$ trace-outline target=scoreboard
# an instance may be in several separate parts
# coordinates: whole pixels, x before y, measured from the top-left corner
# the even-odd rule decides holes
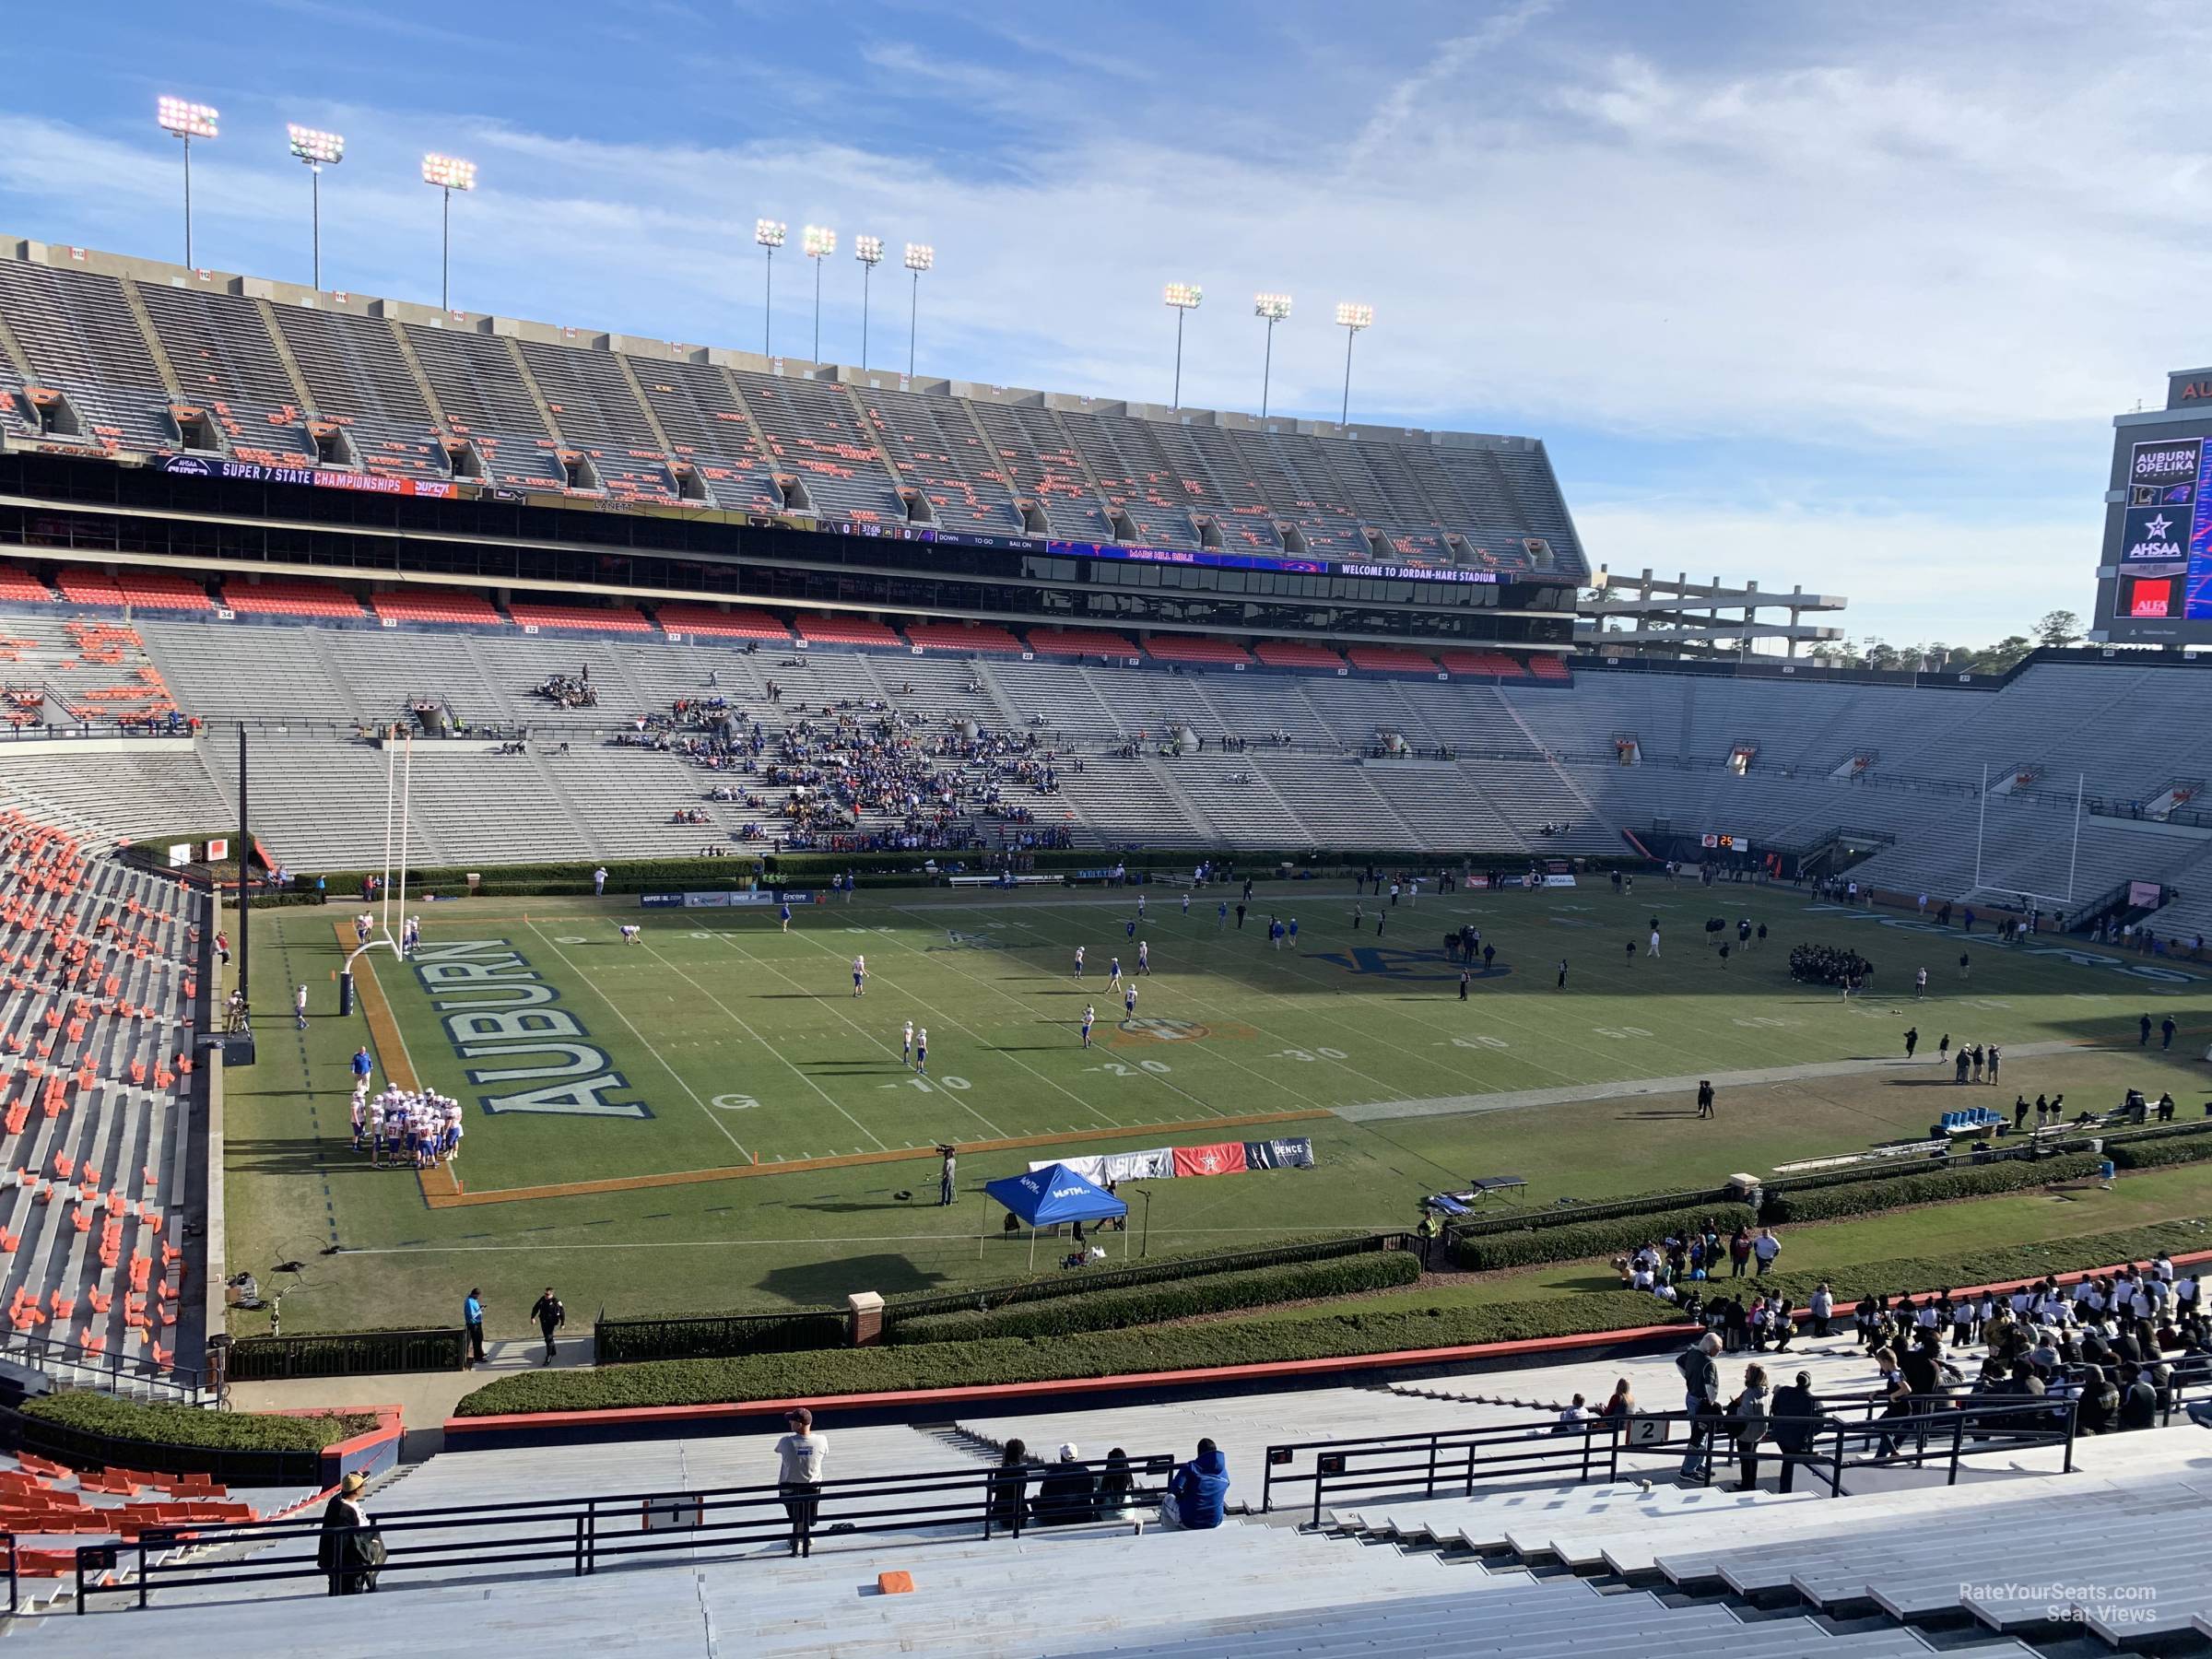
[[[2167,409],[2118,417],[2109,485],[2092,640],[2174,645],[2212,643],[2212,370],[2173,375]]]

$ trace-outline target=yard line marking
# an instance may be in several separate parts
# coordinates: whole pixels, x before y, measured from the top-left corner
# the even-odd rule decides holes
[[[978,984],[993,994],[1013,1004],[1033,1018],[1036,1012],[1018,997],[986,979],[947,962],[946,967]],[[1227,1053],[1218,1053],[1213,1056],[1223,1060],[1270,1086],[1318,1108],[1324,1104],[1285,1084],[1281,1084],[1244,1065]],[[1203,1110],[1218,1113],[1218,1109],[1180,1085],[1171,1082],[1161,1074],[1144,1071],[1139,1067],[1140,1072],[1163,1087],[1182,1096]],[[914,947],[900,945],[895,937],[888,942],[919,956],[924,954]],[[891,906],[900,913],[912,915],[918,913],[903,906]]]
[[[728,930],[714,930],[718,937],[738,950],[742,959],[767,971],[787,984],[803,993],[810,988],[782,971],[765,958],[755,957],[741,945]],[[887,1055],[892,1053],[887,1040],[877,1036],[850,1017],[839,1005],[839,999],[825,994],[820,1000],[823,1006],[832,1012],[849,1027],[861,1035],[864,1041],[883,1051]],[[962,1100],[957,1100],[957,1103],[996,1136],[1004,1137],[1006,1132]],[[818,947],[842,959],[841,953],[825,945]],[[840,1112],[866,1133],[865,1129],[841,1108]],[[950,1095],[953,1091],[937,1088],[933,1085],[935,1092]],[[868,1135],[880,1147],[884,1144],[872,1134]],[[816,1084],[817,1092],[823,1093],[826,1100],[830,1097]],[[790,936],[779,933],[778,937]],[[811,1084],[815,1081],[809,1077],[808,1080]]]
[[[594,983],[591,987],[602,1002],[631,1032],[653,1058],[662,1065],[699,1109],[703,1117],[717,1129],[741,1156],[751,1156],[654,1044],[649,1041],[629,1018]],[[582,975],[564,951],[547,935],[535,922],[528,922],[528,925],[582,982],[591,983],[588,976]]]
[[[1094,1106],[1050,1077],[1002,1049],[989,1051],[999,1054],[1047,1085],[1059,1090],[1084,1110],[1110,1124],[1115,1121],[1111,1115]],[[962,1031],[982,1051],[985,1045],[980,1032],[942,1012],[934,1012],[933,1017],[950,1028]],[[924,954],[914,947],[900,941],[895,935],[877,935],[880,944],[919,955]],[[725,932],[720,935],[748,960],[754,959],[735,935]],[[880,975],[887,987],[904,995],[913,995],[887,975]],[[808,937],[806,942],[832,954],[838,954],[828,946]],[[888,1053],[887,1040],[883,1045]]]

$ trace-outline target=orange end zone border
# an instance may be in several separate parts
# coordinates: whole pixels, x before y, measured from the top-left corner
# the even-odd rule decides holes
[[[445,1165],[417,1171],[425,1204],[435,1209],[636,1191],[815,1171],[938,1158],[935,1146],[865,1153],[469,1192],[465,1192]],[[1105,1139],[1152,1138],[1257,1125],[1328,1119],[1334,1114],[1324,1109],[1299,1110],[1131,1126],[1104,1125],[1095,1130],[956,1143],[961,1153],[990,1153]],[[404,1089],[419,1088],[394,1018],[376,976],[372,955],[364,955],[356,976],[356,993],[386,1077]],[[335,921],[333,928],[342,947],[350,950],[354,943],[347,924]]]

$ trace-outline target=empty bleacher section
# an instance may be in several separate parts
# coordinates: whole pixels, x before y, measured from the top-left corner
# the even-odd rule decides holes
[[[815,379],[724,365],[700,347],[666,347],[666,356],[618,336],[510,322],[438,317],[362,296],[307,293],[230,276],[15,243],[0,253],[0,320],[24,361],[6,353],[5,418],[30,430],[32,388],[65,398],[88,443],[136,453],[213,446],[265,465],[355,467],[394,477],[448,477],[646,503],[688,500],[734,512],[779,512],[805,502],[828,518],[1179,548],[1280,554],[1287,543],[1335,559],[1482,563],[1511,573],[1531,567],[1530,541],[1543,542],[1563,582],[1587,571],[1543,449],[1534,440],[1253,424],[1241,417],[1159,418],[1129,406],[1008,392],[958,397],[946,389],[895,389],[840,369]]]
[[[18,727],[43,725],[54,727],[182,725],[184,720],[160,670],[147,654],[138,629],[100,621],[18,613],[0,619],[0,718]],[[120,600],[120,593],[110,584],[101,605]]]
[[[677,488],[665,457],[616,357],[610,353],[518,339],[517,347],[568,449],[590,459],[599,485],[615,500],[664,502],[677,499]]]
[[[864,386],[855,391],[869,427],[903,485],[918,492],[928,502],[930,521],[947,529],[1012,534],[1023,527],[1003,473],[959,403]]]
[[[177,378],[182,400],[206,410],[227,441],[228,451],[240,459],[274,466],[298,467],[314,465],[317,455],[294,387],[255,302],[224,293],[142,283],[136,288]]]
[[[1052,410],[1041,406],[1010,405],[979,397],[971,406],[1002,463],[1007,484],[1018,499],[1037,508],[1043,514],[1045,533],[1053,538],[1100,543],[1113,540],[1113,528],[1068,435]]]
[[[1059,417],[1112,512],[1134,529],[1134,540],[1148,546],[1191,547],[1200,545],[1182,482],[1161,456],[1143,423],[1123,417],[1063,409]]]
[[[771,446],[777,473],[794,475],[818,514],[868,523],[903,524],[909,517],[885,458],[845,389],[831,383],[746,372],[734,376]]]
[[[443,477],[450,468],[422,390],[388,321],[347,312],[280,307],[274,310],[276,325],[309,389],[314,418],[340,430],[365,470],[394,477]]]
[[[649,359],[631,355],[629,361],[650,407],[667,436],[677,457],[695,466],[712,500],[723,510],[773,513],[783,510],[783,497],[774,481],[775,465],[737,401],[725,370],[689,359]]]
[[[184,1288],[188,1143],[183,1094],[191,1088],[201,900],[182,888],[88,853],[96,843],[68,830],[76,813],[16,788],[12,767],[0,775],[0,1099],[5,1099],[6,1171],[0,1173],[0,1282],[14,1333],[66,1345],[68,1363],[98,1368],[112,1359],[143,1374],[199,1352],[198,1320]],[[118,793],[111,771],[102,795]]]
[[[492,335],[405,325],[406,338],[438,401],[450,434],[473,443],[489,477],[501,484],[559,489],[568,480],[538,406],[518,374],[506,340]]]
[[[81,438],[106,450],[180,449],[180,430],[170,410],[171,399],[117,278],[0,258],[0,316],[25,354],[33,378],[26,392],[41,389],[63,394],[79,419],[80,430],[52,429],[51,436]]]

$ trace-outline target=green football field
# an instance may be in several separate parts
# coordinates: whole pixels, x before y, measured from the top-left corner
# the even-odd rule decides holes
[[[1486,1175],[1522,1175],[1526,1206],[1670,1187],[1917,1134],[1946,1108],[2065,1089],[2072,1108],[2112,1103],[2123,1086],[2173,1089],[2186,1116],[2204,1110],[2212,964],[2151,963],[2041,939],[2019,948],[1813,903],[1794,890],[1670,886],[1646,877],[1629,897],[1608,888],[1437,896],[1388,907],[1336,883],[1263,882],[1240,931],[1237,888],[1167,889],[989,891],[891,888],[798,910],[786,932],[772,909],[641,910],[635,900],[482,899],[422,905],[423,948],[410,963],[379,952],[353,1017],[335,1017],[343,906],[262,912],[254,918],[256,1004],[280,1009],[279,988],[309,984],[310,1029],[263,1014],[259,1065],[227,1082],[229,1259],[287,1291],[287,1330],[449,1322],[461,1293],[481,1285],[501,1329],[552,1279],[575,1312],[778,1306],[1019,1276],[1027,1262],[975,1196],[982,1182],[1053,1156],[1299,1135],[1313,1139],[1317,1168],[1147,1182],[1129,1249],[1232,1249],[1324,1229],[1410,1225],[1419,1196]],[[349,1145],[347,1056],[367,1041],[384,1078],[412,1077],[466,1103],[466,1135],[453,1179],[371,1167]],[[2014,1049],[1999,1088],[1955,1089],[1947,1070],[1833,1066],[1898,1053],[1912,1024],[1927,1055],[1942,1035]],[[1787,978],[1791,944],[1848,942],[1877,964],[1876,994],[1851,1001]],[[1498,951],[1464,999],[1441,935],[1466,921]],[[1711,915],[1766,924],[1769,940],[1721,961],[1702,929]],[[937,1207],[935,1143],[962,1144],[960,1205]],[[1107,984],[1113,958],[1133,976],[1140,941],[1150,947],[1133,1017]],[[1724,1078],[1720,1120],[1695,1120],[1688,1087],[1701,1074]],[[2171,1052],[2136,1046],[2142,1013],[2182,1028]],[[908,1020],[929,1032],[925,1075],[900,1057]],[[1297,938],[1269,947],[1267,918],[1297,919]],[[1925,964],[1932,996],[1915,1007],[1910,977]],[[853,995],[853,957],[866,957],[865,996]],[[2201,1194],[2180,1192],[2173,1213],[2199,1213]],[[1085,1006],[1097,1009],[1092,1047],[1079,1039]],[[1653,1093],[1606,1086],[1676,1078]]]

